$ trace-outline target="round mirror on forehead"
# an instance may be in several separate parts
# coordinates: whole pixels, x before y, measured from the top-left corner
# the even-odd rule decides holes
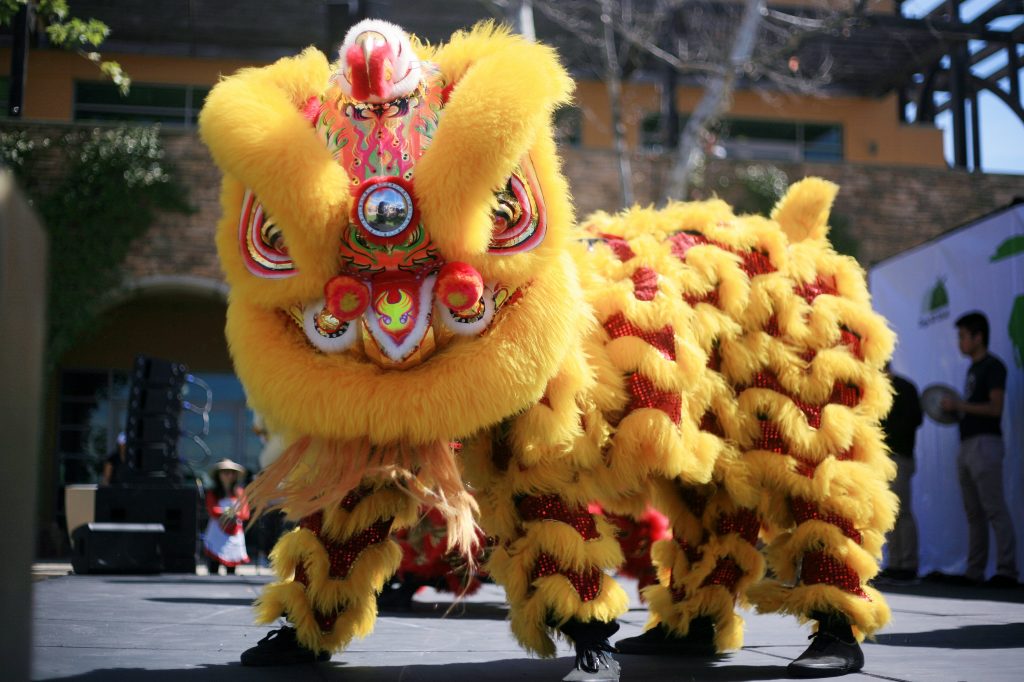
[[[409,192],[399,184],[390,182],[381,182],[368,186],[358,199],[358,216],[360,224],[372,235],[384,238],[395,236],[402,232],[412,221],[414,210],[412,198]]]

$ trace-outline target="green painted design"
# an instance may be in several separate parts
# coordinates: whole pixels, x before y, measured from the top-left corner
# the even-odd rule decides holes
[[[1015,363],[1019,367],[1024,368],[1024,294],[1017,296],[1014,302],[1008,324],[1008,333],[1013,347]]]
[[[997,248],[995,252],[990,258],[990,262],[994,262],[1024,253],[1024,235],[1018,235],[1009,238],[1002,242]]]
[[[928,312],[932,312],[949,305],[949,296],[944,280],[940,279],[932,289],[928,301]]]

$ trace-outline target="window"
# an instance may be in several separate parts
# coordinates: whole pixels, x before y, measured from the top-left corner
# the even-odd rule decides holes
[[[783,161],[843,161],[842,125],[838,124],[824,124],[774,120],[725,118],[711,131],[717,136],[716,145],[724,154],[726,158]],[[640,137],[641,147],[649,151],[662,151],[664,147],[660,113],[646,115],[641,124]],[[679,126],[685,126],[686,116],[681,114]]]
[[[659,113],[649,113],[643,117],[641,121],[639,135],[640,147],[645,150],[653,152],[660,152],[665,151],[665,134],[662,123],[662,115]]]
[[[8,76],[0,76],[0,113],[4,117],[8,116],[9,97],[10,81]]]
[[[556,110],[554,116],[555,138],[559,145],[576,147],[580,146],[582,137],[582,111],[576,106],[567,105]]]
[[[726,119],[720,127],[719,137],[728,157],[744,159],[757,159],[787,161],[841,161],[843,157],[842,140],[842,126],[837,124],[823,124],[745,119]]]
[[[116,437],[125,427],[130,380],[129,373],[116,370],[66,370],[61,374],[58,419],[57,453],[60,485],[98,482],[101,476],[104,460],[115,448]],[[244,465],[253,473],[259,470],[258,458],[263,445],[251,428],[252,414],[246,404],[241,384],[233,374],[202,374],[196,376],[209,385],[213,395],[208,434],[200,437],[202,445],[185,432],[179,440],[177,453],[199,474],[220,458],[228,457]],[[183,409],[180,421],[181,431],[196,433],[202,429],[202,419],[196,414]],[[205,391],[194,385],[185,384],[185,398],[202,407],[206,400]]]
[[[145,122],[194,127],[201,107],[211,87],[192,85],[150,85],[133,83],[128,95],[122,96],[117,87],[111,83],[92,81],[76,81],[74,92],[74,120],[104,120]]]

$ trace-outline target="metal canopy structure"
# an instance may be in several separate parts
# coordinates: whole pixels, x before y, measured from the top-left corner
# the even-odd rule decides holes
[[[993,0],[969,21],[964,20],[963,0],[936,0],[936,5],[922,18],[908,18],[901,15],[885,16],[873,15],[867,18],[870,25],[913,39],[929,35],[930,41],[916,56],[879,83],[881,88],[895,87],[899,93],[901,121],[932,124],[938,114],[950,110],[953,120],[953,166],[959,168],[981,171],[979,96],[980,92],[990,92],[1004,103],[1024,127],[1024,103],[1021,92],[1021,64],[1024,58],[1024,0]],[[908,104],[913,105],[914,117],[908,116]],[[968,120],[970,125],[970,143],[968,143]],[[968,149],[973,153],[968,164]]]
[[[758,39],[763,48],[761,71],[773,71],[782,78],[741,78],[740,88],[788,89],[825,96],[881,97],[897,92],[900,100],[899,115],[903,122],[933,124],[937,115],[949,110],[953,116],[954,166],[981,170],[978,93],[991,92],[1024,122],[1024,105],[1021,98],[1021,65],[1024,60],[1024,0],[916,0],[918,5],[933,6],[921,17],[904,16],[904,0],[897,0],[892,13],[869,12],[864,0],[844,4],[845,10],[828,9],[834,2],[788,7],[783,0],[770,3],[770,9],[798,18],[789,24],[766,13]],[[142,12],[133,0],[75,0],[75,13],[103,19],[112,29],[103,51],[269,61],[314,44],[331,54],[349,26],[362,17],[375,16],[395,21],[430,42],[444,40],[452,31],[485,19],[505,19],[495,3],[471,0],[408,3],[391,0],[250,0],[245,3],[225,3],[219,0],[164,0],[148,3]],[[728,46],[743,6],[735,0],[696,0],[677,5],[663,24],[670,35],[671,52],[686,62],[689,48]],[[558,48],[571,71],[584,78],[602,78],[601,59],[584,38],[535,9],[537,38]],[[642,51],[630,68],[631,77],[657,82],[665,78],[665,66]],[[656,12],[661,3],[656,0],[623,0],[636,12]],[[681,73],[672,85],[702,85],[703,76]],[[10,44],[17,30],[0,30],[0,44]]]

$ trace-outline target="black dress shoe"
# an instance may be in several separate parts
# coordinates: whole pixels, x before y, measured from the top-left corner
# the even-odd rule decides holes
[[[638,636],[623,639],[617,642],[616,646],[620,653],[634,655],[647,655],[709,657],[716,655],[714,639],[715,632],[712,618],[705,616],[692,619],[687,637],[679,636],[660,623],[655,627]]]
[[[576,652],[574,669],[563,678],[563,682],[619,682],[620,666],[610,654],[617,651],[610,643],[608,638],[620,629],[616,620],[607,623],[595,621],[582,622],[572,618],[558,628],[573,641]]]
[[[254,646],[241,654],[241,665],[262,667],[269,666],[278,666],[329,661],[331,654],[326,651],[317,652],[303,646],[297,639],[295,629],[290,627],[284,627],[270,632]]]
[[[819,622],[818,631],[810,637],[813,641],[805,652],[791,663],[787,669],[790,676],[798,678],[816,678],[840,676],[861,670],[864,664],[864,655],[852,631],[850,624],[844,617],[837,614],[812,614]]]
[[[378,611],[412,611],[413,598],[416,593],[424,584],[412,579],[400,580],[394,579],[384,585],[382,591],[377,597]]]
[[[987,580],[984,584],[986,587],[1002,589],[1017,589],[1020,585],[1016,578],[1007,575],[997,574]]]

